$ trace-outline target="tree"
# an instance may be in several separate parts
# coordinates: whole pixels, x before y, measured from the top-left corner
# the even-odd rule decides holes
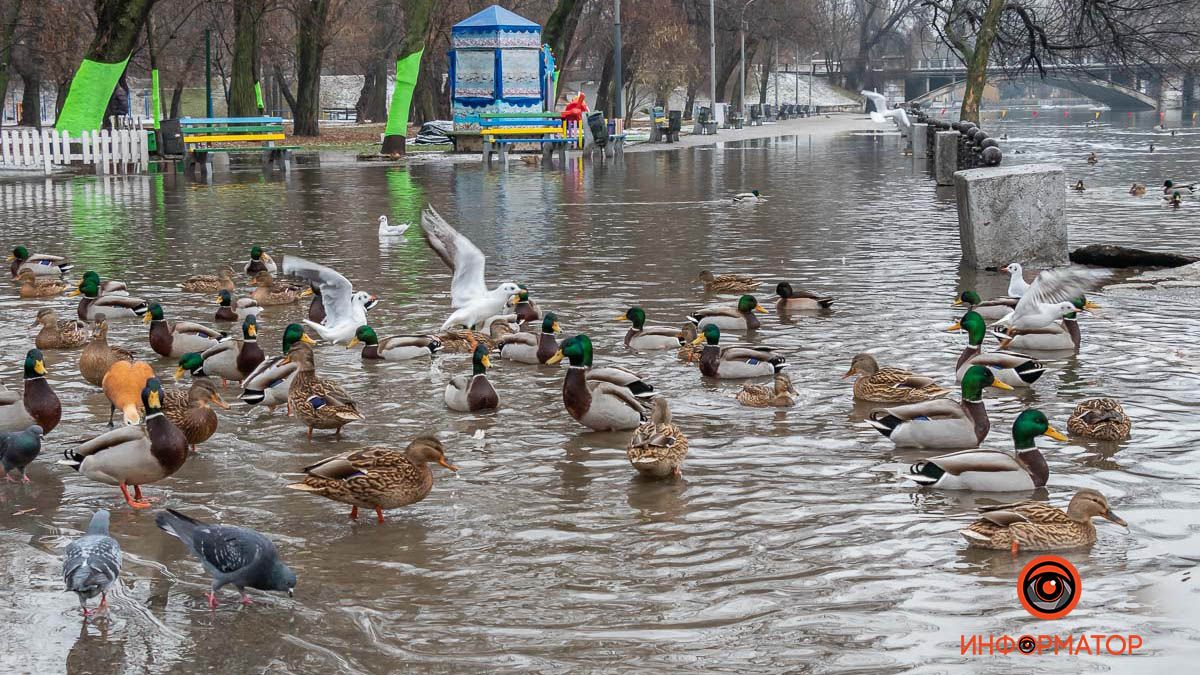
[[[875,82],[867,82],[872,53],[884,40],[893,35],[904,21],[922,4],[922,0],[856,0],[855,6],[858,29],[857,54],[846,73],[846,87],[854,91],[867,87],[875,87]]]
[[[102,63],[117,63],[126,59],[132,54],[151,10],[157,0],[95,0],[94,10],[96,17],[96,27],[95,34],[85,58]]]
[[[571,44],[581,15],[587,0],[558,0],[555,8],[546,21],[543,31],[543,42],[549,46],[560,67],[565,66],[568,60]]]
[[[5,0],[0,6],[0,103],[4,100],[7,90],[10,74],[14,37],[23,0]]]
[[[323,55],[329,40],[329,24],[333,0],[297,0],[297,27],[296,38],[297,88],[294,111],[294,133],[298,136],[319,136],[320,79]]]
[[[431,19],[435,4],[434,0],[406,0],[404,8],[405,34],[399,49],[399,64],[411,64],[413,60],[425,61],[418,65],[416,81],[413,81],[412,73],[397,73],[396,90],[391,107],[388,112],[389,118],[388,130],[384,137],[381,150],[383,154],[395,155],[404,153],[409,111],[418,82],[424,80],[428,85],[437,80],[427,73],[428,62],[423,59]],[[394,115],[398,116],[394,122],[390,117]],[[424,79],[419,75],[426,72]]]
[[[229,115],[234,117],[258,115],[257,95],[255,86],[259,79],[259,54],[260,42],[258,33],[260,22],[267,8],[266,0],[237,0],[234,4],[234,17],[235,31],[228,104]]]
[[[379,122],[387,117],[387,78],[390,64],[396,52],[398,35],[396,9],[397,3],[392,0],[375,0],[375,9],[370,29],[372,38],[364,47],[367,51],[364,71],[364,82],[355,106],[356,122],[360,124],[369,121]]]

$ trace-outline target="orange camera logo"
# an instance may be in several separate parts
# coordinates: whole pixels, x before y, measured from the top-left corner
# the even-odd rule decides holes
[[[1023,607],[1034,617],[1045,620],[1052,620],[1065,617],[1077,606],[1082,590],[1081,578],[1077,570],[1068,560],[1055,556],[1039,556],[1028,563],[1022,570],[1017,579],[1017,595]]]

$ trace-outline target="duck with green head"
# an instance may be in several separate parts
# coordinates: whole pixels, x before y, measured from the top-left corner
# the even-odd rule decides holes
[[[866,421],[897,446],[931,449],[956,449],[977,448],[986,437],[991,425],[982,398],[984,389],[988,387],[1011,390],[1010,386],[995,379],[989,369],[976,365],[969,368],[963,377],[961,386],[962,398],[961,402],[942,399],[872,411]]]
[[[241,298],[234,301],[234,294],[228,290],[222,289],[218,291],[217,302],[219,306],[213,319],[219,322],[242,322],[246,316],[261,314],[262,308],[253,298]]]
[[[277,274],[278,269],[276,264],[271,257],[263,250],[261,246],[253,245],[250,251],[250,258],[245,266],[244,271],[247,276],[254,277],[259,273],[265,271],[272,275]]]
[[[498,409],[500,401],[498,394],[486,376],[486,370],[492,366],[488,348],[480,343],[475,347],[472,357],[472,376],[459,374],[447,384],[444,393],[444,400],[448,408],[460,412],[473,412]]]
[[[520,291],[514,296],[513,300],[515,300],[512,313],[516,315],[518,323],[523,324],[529,322],[538,321],[542,319],[542,314],[536,302],[531,299],[528,289],[522,284],[518,284]]]
[[[393,336],[380,340],[374,330],[368,325],[362,325],[356,331],[355,335],[346,346],[348,350],[362,343],[361,359],[369,360],[403,361],[432,356],[441,349],[441,342],[435,336],[423,335]]]
[[[581,334],[562,342],[559,351],[547,362],[554,365],[566,357],[570,363],[562,388],[564,406],[570,415],[584,426],[597,431],[613,431],[637,428],[646,418],[647,411],[642,399],[653,397],[653,387],[647,384],[635,373],[617,367],[592,368],[593,354],[592,345],[588,336]]]
[[[680,329],[663,326],[645,326],[646,314],[643,308],[635,306],[630,308],[622,315],[616,317],[616,321],[630,321],[632,325],[627,332],[624,338],[624,342],[627,347],[641,351],[649,351],[667,349],[676,349],[685,343]]]
[[[231,336],[220,339],[216,344],[202,352],[206,371],[211,375],[220,377],[224,380],[241,381],[256,369],[265,359],[265,355],[257,341],[258,333],[256,316],[250,315],[243,320],[242,329],[242,340],[235,339]]]
[[[1081,336],[1077,320],[1077,312],[1099,308],[1096,304],[1087,301],[1081,294],[1067,302],[1056,304],[1062,308],[1055,310],[1062,316],[1061,320],[1030,328],[1022,328],[1011,325],[998,324],[993,326],[993,330],[1000,343],[999,348],[1005,350],[1062,351],[1079,349],[1081,342]]]
[[[948,328],[948,332],[967,330],[970,342],[960,355],[956,365],[956,380],[961,382],[968,369],[976,365],[988,368],[996,379],[1013,388],[1030,387],[1044,374],[1045,368],[1042,363],[1026,355],[1014,352],[1002,351],[982,353],[982,345],[986,331],[985,320],[976,312],[972,310],[966,313],[961,320]]]
[[[36,276],[52,276],[63,277],[73,268],[64,257],[44,254],[31,254],[25,246],[19,245],[12,249],[8,259],[11,263],[11,277],[16,278],[22,270],[29,270]]]
[[[81,283],[90,281],[98,287],[100,296],[113,295],[129,295],[125,282],[114,280],[102,281],[98,273],[94,271],[90,270],[81,275]]]
[[[776,305],[777,311],[781,313],[791,310],[812,310],[829,309],[835,301],[834,297],[820,295],[804,290],[795,290],[789,282],[779,282],[776,287],[776,294],[778,298]]]
[[[746,192],[735,194],[732,199],[733,203],[755,202],[766,201],[766,197],[760,194],[759,190],[756,189]]]
[[[919,461],[911,466],[905,477],[921,486],[952,490],[967,490],[1001,492],[1026,491],[1045,486],[1049,475],[1049,466],[1035,443],[1036,438],[1043,435],[1065,443],[1067,438],[1051,427],[1044,413],[1035,409],[1022,411],[1013,424],[1012,435],[1015,452],[987,449],[966,450]]]
[[[773,348],[761,346],[733,346],[723,348],[719,346],[721,331],[715,324],[707,324],[694,340],[694,344],[706,343],[699,360],[699,369],[704,376],[729,379],[739,379],[772,376],[787,368],[786,359],[781,355],[775,353]]]
[[[293,323],[286,326],[282,339],[282,355],[262,361],[242,382],[243,391],[238,398],[249,405],[266,405],[271,412],[276,406],[287,403],[291,383],[297,370],[297,365],[287,361],[286,357],[295,345],[301,343],[315,345],[315,341],[305,333],[301,324]]]
[[[135,318],[144,316],[148,310],[148,306],[145,300],[133,296],[113,294],[100,296],[100,284],[98,280],[90,278],[85,277],[76,290],[70,293],[71,296],[83,295],[77,307],[77,314],[80,319],[86,321],[95,321],[98,315],[102,315],[109,320],[116,318]]]
[[[713,324],[722,330],[745,331],[758,329],[761,325],[755,313],[767,313],[767,310],[760,305],[753,295],[742,295],[736,306],[716,306],[704,308],[688,316],[689,321],[695,324],[699,330]]]
[[[39,349],[32,349],[27,352],[23,366],[24,387],[21,393],[10,391],[0,388],[0,432],[11,432],[22,431],[35,424],[41,427],[45,434],[49,434],[59,423],[62,413],[61,402],[45,378],[47,372],[43,352]]]
[[[178,358],[188,352],[203,352],[217,344],[224,334],[211,328],[193,322],[181,321],[169,326],[164,311],[160,303],[151,303],[142,321],[149,324],[149,343],[153,350],[160,355],[169,358]]]
[[[984,301],[975,290],[964,290],[953,303],[956,307],[965,305],[969,311],[974,311],[986,320],[992,322],[997,321],[1007,316],[1014,311],[1020,298],[1008,297],[1002,297],[994,298]]]
[[[528,364],[545,365],[558,350],[559,346],[555,336],[561,329],[558,323],[556,313],[548,312],[542,317],[540,334],[536,335],[529,332],[519,332],[502,336],[497,342],[499,353],[502,359]]]

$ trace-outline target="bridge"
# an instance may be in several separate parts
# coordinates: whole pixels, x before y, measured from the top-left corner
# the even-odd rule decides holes
[[[1136,88],[1137,73],[1130,73],[1126,67],[1099,62],[1047,64],[1044,77],[1036,71],[1017,74],[1013,72],[1017,69],[998,66],[988,68],[988,83],[1034,79],[1052,86],[1072,91],[1119,111],[1135,111],[1154,110],[1158,105],[1158,96],[1145,93]],[[907,76],[923,84],[917,86],[917,91],[924,89],[923,93],[912,92],[910,86],[906,86],[906,97],[911,102],[924,103],[949,94],[965,86],[967,68],[953,59],[918,60]],[[947,82],[934,88],[933,82]]]

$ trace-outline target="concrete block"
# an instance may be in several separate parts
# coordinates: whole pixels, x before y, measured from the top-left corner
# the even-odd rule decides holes
[[[954,185],[954,174],[958,169],[958,142],[960,134],[956,131],[938,131],[935,136],[934,173],[937,184],[947,186]]]
[[[989,167],[960,171],[952,174],[956,190],[961,245],[964,264],[977,268],[1006,265],[1015,262],[1041,267],[1069,264],[1067,223],[1065,217],[1066,187],[1063,166],[1052,164],[1030,164],[1007,167]]]
[[[909,134],[910,148],[912,150],[914,158],[925,158],[927,155],[927,142],[928,124],[924,123],[914,123]]]

